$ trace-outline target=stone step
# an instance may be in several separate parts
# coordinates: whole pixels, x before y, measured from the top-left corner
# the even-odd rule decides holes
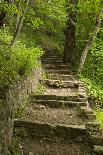
[[[76,101],[83,102],[87,102],[87,99],[85,98],[79,98],[79,96],[74,95],[76,96],[64,96],[50,95],[34,95],[34,97],[33,95],[34,99],[39,100],[37,99],[46,100],[58,100],[71,101]]]
[[[60,58],[60,60],[53,60],[55,59],[51,60],[47,59],[48,60],[45,59],[40,62],[44,63],[51,64],[55,63],[53,64],[58,63],[58,64],[61,63],[63,64],[63,62]]]
[[[59,58],[57,57],[61,58],[61,56],[59,55],[43,55],[42,58]]]
[[[87,129],[91,136],[97,136],[102,135],[102,133],[100,127],[100,123],[97,122],[96,119],[92,120],[92,119],[85,124],[86,125],[86,129]]]
[[[96,115],[95,114],[91,114],[87,113],[86,116],[86,117],[89,121],[92,120],[90,121],[95,121],[96,119]]]
[[[22,146],[23,150],[23,154],[26,155],[92,155],[92,152],[90,147],[88,143],[86,142],[83,143],[83,140],[82,142],[78,141],[76,142],[70,139],[68,140],[64,140],[64,141],[61,139],[51,138],[53,139],[46,138],[48,139],[39,138],[41,139],[35,138],[33,138],[33,139],[29,137],[29,138],[24,137],[23,139],[22,137],[22,141],[24,142],[21,143],[23,147]]]
[[[95,145],[102,145],[103,147],[103,135],[98,136],[100,135],[98,135],[94,136],[96,135],[92,135],[91,138],[92,143]]]
[[[91,108],[86,106],[81,106],[80,109],[81,109],[83,113],[88,114],[93,114],[93,112]]]
[[[68,80],[74,80],[74,76],[69,74],[65,74],[63,75],[59,74],[55,73],[57,74],[52,73],[48,75],[49,80],[50,79],[54,79],[65,80],[65,81]]]
[[[46,80],[41,80],[39,81],[43,84],[45,84],[49,86],[57,87],[70,88],[78,88],[79,87],[79,83],[75,80],[76,81],[66,81],[56,80],[44,79]]]
[[[44,57],[46,58],[42,58],[41,61],[47,61],[45,60],[50,61],[56,61],[61,60],[59,61],[63,60],[59,57]]]
[[[60,57],[62,56],[58,53],[50,52],[48,52],[44,54],[43,57],[53,57],[58,56],[56,57],[60,56]]]
[[[69,68],[68,65],[60,64],[46,64],[41,66],[43,66],[43,68],[48,69],[57,69],[55,68],[60,69],[68,69]]]
[[[59,124],[55,126],[51,125],[52,124],[46,123],[35,122],[24,120],[16,120],[14,124],[15,129],[16,128],[19,128],[19,130],[21,126],[22,129],[24,128],[24,130],[23,130],[20,131],[24,133],[17,133],[22,135],[26,132],[23,131],[25,130],[32,138],[34,137],[41,138],[45,137],[43,138],[51,138],[55,137],[58,138],[62,138],[68,140],[68,138],[77,139],[78,139],[79,142],[79,139],[83,139],[85,138],[87,134],[85,126],[81,125],[77,126],[79,125],[63,125]]]
[[[33,98],[31,98],[31,102],[34,103],[35,103],[48,106],[51,107],[59,108],[60,107],[73,107],[78,106],[76,107],[81,106],[85,106],[88,104],[85,102],[80,102],[68,101],[64,101],[60,100],[62,101],[54,100],[33,100]]]
[[[94,122],[89,122],[86,124],[87,128],[100,128],[100,123],[96,121],[92,121]]]
[[[91,111],[92,112],[88,111],[85,111],[80,109],[79,113],[78,111],[78,116],[79,116],[87,121],[95,121],[96,119],[96,115]]]
[[[94,149],[93,150],[95,154],[96,155],[103,155],[103,146],[94,145]]]
[[[66,75],[64,74],[70,74],[70,71],[69,70],[59,69],[60,70],[56,69],[45,69],[45,72],[48,74],[53,73],[62,74]]]

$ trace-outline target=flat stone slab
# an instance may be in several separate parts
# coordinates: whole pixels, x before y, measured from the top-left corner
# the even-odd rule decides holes
[[[78,97],[79,95],[78,87],[77,89],[71,88],[73,89],[67,88],[56,88],[58,89],[54,88],[48,87],[44,89],[46,90],[45,91],[41,93],[44,95],[49,95],[53,96],[51,95],[62,96],[69,96],[67,97],[71,96],[75,96]]]
[[[86,114],[93,114],[93,111],[90,107],[86,106],[81,106],[80,109]]]
[[[78,106],[76,107],[80,106],[78,107],[82,106],[86,106],[88,104],[86,102],[82,102],[68,101],[64,101],[60,100],[62,101],[54,100],[36,100],[32,98],[31,99],[32,104],[35,103],[48,106],[51,107],[56,107],[54,108],[63,107],[73,107]]]
[[[103,155],[103,146],[94,145],[94,151],[96,154],[97,155]]]
[[[96,145],[100,145],[101,146],[102,145],[103,147],[103,135],[100,136],[96,135],[98,136],[92,135],[91,139],[93,144]]]
[[[79,83],[75,80],[76,81],[71,80],[73,81],[64,81],[56,80],[44,79],[46,80],[41,80],[39,81],[43,84],[49,85],[47,86],[57,87],[70,88],[78,88],[79,87]]]
[[[61,75],[66,74],[70,74],[70,71],[65,69],[66,70],[62,69],[45,69],[45,71],[47,74],[54,73],[63,74]]]
[[[80,140],[81,142],[84,138],[86,140],[88,136],[87,132],[85,128],[85,126],[81,125],[82,126],[74,125],[64,125],[58,124],[57,126],[53,126],[52,124],[43,123],[39,122],[33,122],[30,120],[26,120],[20,119],[22,120],[18,119],[20,120],[16,120],[14,125],[15,127],[15,132],[17,135],[21,135],[25,137],[29,135],[31,136],[29,137],[45,138],[55,138],[55,137],[59,138],[63,138],[63,139],[68,141],[68,138],[77,140],[78,141]]]
[[[63,60],[59,57],[52,57],[48,58],[50,57],[46,57],[41,60],[43,61],[61,61]]]
[[[57,74],[51,73],[47,75],[49,79],[53,79],[66,80],[74,80],[74,76],[73,75],[63,74],[59,74],[55,73]]]
[[[71,101],[85,102],[87,102],[87,99],[85,98],[80,98],[79,96],[71,94],[73,95],[69,96],[63,95],[64,96],[58,95],[59,96],[55,95],[51,95],[53,94],[49,95],[44,94],[42,95],[37,95],[31,96],[36,100],[40,100],[38,99],[45,100],[58,100]],[[45,91],[45,93],[46,93],[46,92]],[[51,92],[50,91],[50,93],[51,93]]]
[[[55,63],[62,63],[64,62],[60,59],[56,59],[58,60],[50,59],[52,60],[49,59],[45,60],[47,59],[43,59],[42,62],[42,63],[46,63],[50,64]]]
[[[57,69],[55,68],[60,69],[68,69],[68,66],[63,64],[45,64],[41,66],[45,69]]]

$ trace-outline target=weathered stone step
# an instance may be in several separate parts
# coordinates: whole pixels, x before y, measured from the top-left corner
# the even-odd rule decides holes
[[[93,150],[95,154],[96,155],[103,155],[103,146],[94,145],[94,149]]]
[[[51,73],[48,75],[47,74],[48,78],[53,79],[66,80],[64,81],[69,80],[74,80],[74,76],[69,74],[62,74],[64,75],[59,74],[55,73],[57,74]]]
[[[54,80],[46,79],[44,80],[40,80],[41,83],[44,84],[51,86],[57,87],[70,88],[78,88],[79,87],[79,83],[76,81],[66,81]]]
[[[33,121],[34,122],[41,122],[43,125],[43,123],[47,123],[51,124],[55,126],[59,124],[66,125],[82,125],[84,121],[78,116],[78,108],[76,107],[66,107],[54,108],[49,107],[34,103],[31,107],[27,107],[29,108],[25,110],[26,115],[26,119],[29,120]]]
[[[103,135],[99,136],[99,135],[94,136],[96,135],[92,135],[91,138],[92,143],[95,145],[102,145],[103,147]]]
[[[59,69],[60,70],[56,69],[45,69],[45,72],[49,74],[51,73],[64,74],[70,74],[70,71],[69,70]]]
[[[33,96],[35,98],[33,99],[39,100],[37,99],[48,100],[58,100],[71,101],[76,101],[85,102],[88,100],[84,98],[79,98],[79,96],[64,96],[50,95],[37,95]]]
[[[58,87],[60,88],[50,87],[46,86],[48,87],[45,86],[45,89],[42,93],[41,91],[41,95],[45,95],[58,96],[75,96],[80,98],[82,98],[78,96],[80,96],[79,93],[80,95],[78,88],[62,88]]]
[[[59,55],[43,55],[42,58],[59,58],[57,57],[61,58],[61,56]]]
[[[60,64],[46,64],[41,66],[43,66],[43,68],[48,69],[57,69],[55,68],[60,69],[68,69],[69,68],[68,65]]]
[[[86,129],[87,129],[91,136],[97,136],[102,135],[102,133],[100,127],[100,122],[99,124],[96,120],[96,117],[93,121],[92,118],[89,123],[89,121],[84,125],[86,125]]]
[[[34,137],[41,138],[39,137],[44,138],[42,137],[47,138],[54,138],[52,137],[62,138],[68,140],[68,138],[77,139],[78,139],[79,142],[79,139],[84,139],[89,134],[87,134],[85,126],[81,125],[77,126],[79,125],[62,125],[58,124],[57,126],[52,126],[51,124],[47,123],[43,123],[43,124],[39,122],[35,122],[37,123],[31,121],[23,120],[16,120],[14,124],[15,129],[16,128],[19,128],[20,130],[20,127],[25,128],[21,132],[23,131],[23,133],[17,133],[22,135],[24,134],[24,130],[33,138]]]
[[[63,61],[61,59],[59,60],[53,60],[55,59],[51,60],[47,59],[48,60],[45,59],[40,62],[45,63],[51,64],[55,63],[59,63],[57,64],[62,63],[63,65]]]
[[[56,61],[61,60],[59,61],[63,60],[59,57],[44,57],[46,58],[42,58],[41,61],[47,61],[45,60],[50,61]]]
[[[94,114],[88,114],[88,113],[85,115],[88,120],[91,121],[89,120],[94,121],[96,120],[96,115]]]
[[[89,122],[86,124],[87,128],[100,128],[100,123],[96,121],[92,121],[94,122]]]
[[[33,137],[35,138],[27,137],[22,137],[21,141],[21,145],[23,149],[23,155],[92,155],[92,151],[89,144],[88,143],[88,142],[81,141],[77,139],[77,141],[74,141],[70,139],[66,140],[54,138],[52,136],[51,140],[50,138],[39,138]]]
[[[49,53],[45,53],[42,57],[53,57],[57,56],[58,58],[58,56],[61,57],[61,55],[57,53],[47,52]]]
[[[31,102],[34,103],[41,104],[42,105],[46,105],[50,107],[56,107],[54,108],[65,107],[70,107],[81,106],[85,106],[88,104],[85,102],[77,102],[69,101],[65,101],[51,100],[33,100],[33,98],[31,98]]]
[[[81,106],[80,108],[84,114],[93,114],[93,110],[89,107],[85,106]]]
[[[78,114],[81,118],[85,119],[89,122],[90,121],[95,121],[96,120],[96,116],[90,108],[87,108],[85,105],[85,108],[83,107],[84,108],[80,107],[80,110]]]

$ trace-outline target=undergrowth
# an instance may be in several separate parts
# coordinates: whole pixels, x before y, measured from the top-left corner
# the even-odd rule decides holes
[[[94,109],[95,114],[96,112],[97,120],[100,121],[102,128],[103,126],[103,39],[101,38],[97,38],[94,43],[88,55],[88,56],[85,66],[81,75],[79,75],[80,80],[84,81],[85,85],[86,83],[87,91],[88,95],[91,103],[92,103],[92,106]]]
[[[94,111],[96,115],[97,120],[99,121],[102,129],[103,129],[103,109],[102,109],[98,107],[94,109]]]
[[[43,52],[42,48],[38,47],[34,44],[34,40],[33,36],[30,35],[30,37],[25,36],[25,34],[21,33],[21,35],[18,40],[14,48],[9,48],[10,41],[12,37],[11,32],[10,32],[8,27],[4,28],[6,29],[0,29],[0,86],[3,87],[7,87],[14,82],[21,79],[26,76],[31,74],[29,73],[31,73],[33,69],[38,67],[38,61],[39,57],[43,54]]]

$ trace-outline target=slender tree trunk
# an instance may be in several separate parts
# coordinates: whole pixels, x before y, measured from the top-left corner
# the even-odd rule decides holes
[[[17,28],[17,27],[19,23],[20,17],[19,13],[17,13],[16,20],[16,30]],[[21,0],[18,1],[20,2],[17,2],[17,8],[19,11],[20,7]]]
[[[66,8],[67,16],[66,26],[65,33],[65,39],[64,54],[64,62],[67,63],[71,63],[69,64],[74,65],[75,63],[75,57],[76,53],[75,52],[76,48],[75,35],[75,31],[76,27],[75,29],[76,16],[77,12],[76,14],[76,9],[75,11],[70,8],[69,7],[70,4],[74,5],[75,9],[76,8],[77,2],[77,0],[66,0],[66,4],[67,10]]]
[[[5,26],[5,22],[6,12],[1,11],[0,14],[0,27],[4,27]]]
[[[16,25],[16,29],[14,33],[13,38],[10,44],[10,48],[14,46],[20,33],[22,25],[23,25],[24,16],[26,12],[27,7],[26,9],[25,7],[25,9],[22,16],[20,18],[19,16],[19,21],[17,22],[20,22]],[[26,0],[25,4],[28,4],[29,2],[29,0]]]
[[[11,42],[10,47],[13,47],[15,44],[20,33],[21,28],[23,23],[24,16],[21,16],[19,20],[19,22],[17,26],[16,30],[13,36],[13,38]]]
[[[5,22],[6,24],[5,20],[6,16],[6,11],[2,11],[4,10],[0,11],[0,28],[5,27]],[[13,3],[13,0],[3,0],[6,2],[10,4]]]
[[[84,64],[86,60],[88,53],[93,44],[95,40],[95,38],[96,38],[101,26],[101,16],[102,10],[100,13],[96,18],[96,27],[94,31],[92,36],[90,38],[87,44],[86,45],[86,46],[82,54],[79,66],[78,70],[79,74],[82,70],[84,66]]]
[[[20,15],[18,14],[17,13],[16,22],[16,29],[17,29],[20,19]]]

